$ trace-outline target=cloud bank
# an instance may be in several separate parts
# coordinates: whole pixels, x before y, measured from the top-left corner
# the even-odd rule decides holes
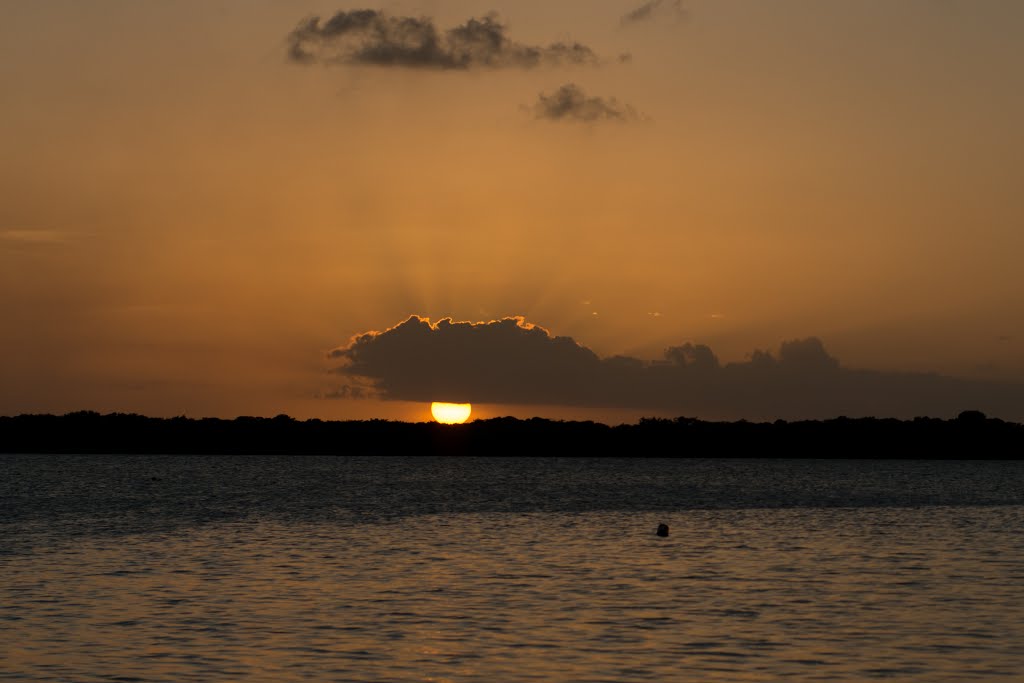
[[[554,121],[569,121],[586,122],[609,121],[627,122],[639,120],[637,112],[629,105],[620,103],[614,98],[604,98],[597,96],[589,96],[573,82],[562,86],[549,95],[541,93],[533,109],[536,118]]]
[[[430,320],[414,316],[385,331],[357,335],[346,345],[330,352],[329,357],[341,364],[334,370],[353,384],[385,400],[472,402],[497,404],[552,405],[670,411],[677,414],[716,419],[824,419],[842,415],[908,418],[918,416],[949,418],[968,408],[1016,421],[1024,417],[1024,385],[963,380],[934,374],[881,372],[845,368],[827,352],[821,341],[814,337],[784,342],[777,352],[754,351],[745,362],[722,364],[708,346],[688,343],[666,349],[662,360],[647,361],[625,356],[602,358],[571,338],[555,335],[518,317],[478,323]]]
[[[445,31],[439,30],[430,17],[393,16],[381,10],[362,9],[338,12],[326,20],[316,16],[305,19],[288,35],[288,57],[295,62],[452,70],[514,68],[527,69],[547,65],[593,65],[599,62],[597,55],[588,47],[579,43],[554,43],[544,46],[527,45],[513,41],[507,36],[507,28],[495,14],[470,19],[460,25]]]

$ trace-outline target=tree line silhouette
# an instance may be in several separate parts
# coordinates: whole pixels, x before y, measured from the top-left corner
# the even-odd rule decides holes
[[[233,419],[176,417],[159,418],[127,413],[74,412],[63,415],[34,414],[0,417],[0,453],[173,454],[489,455],[696,457],[776,457],[1017,458],[1024,454],[1024,424],[1002,421],[971,409],[950,420],[922,417],[911,420],[839,417],[827,420],[756,422],[715,422],[686,417],[641,419],[638,423],[612,426],[598,422],[501,417],[454,425],[378,420],[346,421],[298,420],[283,414],[272,418],[244,416]]]

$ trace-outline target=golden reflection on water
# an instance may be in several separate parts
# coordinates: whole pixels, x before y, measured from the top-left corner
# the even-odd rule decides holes
[[[138,680],[587,681],[899,680],[904,681],[1012,680],[1024,667],[1024,541],[1016,531],[1024,520],[1021,507],[951,509],[693,511],[673,513],[563,513],[434,515],[361,525],[257,521],[205,526],[168,534],[83,538],[43,550],[4,557],[0,590],[0,650],[7,680],[105,680],[115,676]],[[660,520],[669,522],[673,535],[663,540],[652,533]]]

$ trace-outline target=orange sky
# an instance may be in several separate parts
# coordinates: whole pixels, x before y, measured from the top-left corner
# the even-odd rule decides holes
[[[604,357],[622,354],[649,361],[686,342],[708,344],[723,362],[743,362],[751,352],[814,335],[846,368],[928,372],[987,380],[1024,382],[1024,287],[1018,262],[1023,252],[1024,87],[1024,4],[992,0],[806,1],[665,1],[641,21],[621,21],[642,2],[391,2],[380,6],[292,0],[226,0],[219,2],[44,0],[5,4],[0,29],[0,381],[0,412],[124,411],[160,415],[292,414],[297,417],[428,419],[428,408],[416,402],[321,398],[337,383],[327,353],[360,333],[392,327],[413,315],[483,322],[517,314]],[[429,20],[442,31],[495,10],[517,46],[577,42],[591,48],[599,63],[453,69],[288,61],[288,35],[304,18],[366,7]],[[568,83],[625,117],[545,119],[539,103]],[[492,405],[477,407],[477,416],[505,413],[632,420],[644,410]]]

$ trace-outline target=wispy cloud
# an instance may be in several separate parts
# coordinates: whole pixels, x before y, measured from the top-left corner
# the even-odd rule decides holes
[[[681,0],[649,0],[620,17],[620,25],[626,26],[653,20],[660,16],[670,16],[678,20],[686,18],[686,13]]]
[[[528,45],[510,40],[506,27],[495,14],[468,19],[465,23],[445,31],[439,30],[430,17],[393,16],[381,10],[363,9],[339,12],[325,20],[315,16],[305,19],[288,36],[288,56],[293,62],[450,70],[516,68],[526,69],[547,65],[593,65],[601,61],[591,48],[576,42],[557,42],[542,46]]]
[[[754,350],[745,361],[723,364],[708,345],[686,343],[666,349],[661,360],[650,361],[624,356],[603,358],[571,338],[556,335],[519,317],[475,323],[443,319],[435,323],[416,315],[383,332],[366,332],[330,353],[330,358],[340,363],[335,372],[363,390],[384,399],[403,400],[588,406],[675,411],[679,414],[754,419],[787,419],[871,416],[904,418],[918,416],[951,417],[966,409],[976,409],[1007,419],[1024,418],[1024,385],[965,380],[933,374],[884,372],[843,368],[816,337],[783,342],[777,351]]]
[[[632,106],[620,102],[614,97],[606,98],[598,96],[589,96],[576,84],[568,83],[549,94],[541,93],[533,108],[536,118],[557,121],[566,121],[587,122],[610,121],[627,122],[639,120],[639,116]]]
[[[7,242],[23,244],[38,244],[42,245],[63,243],[67,241],[67,235],[64,231],[41,229],[8,229],[4,230],[0,230],[0,240]]]

